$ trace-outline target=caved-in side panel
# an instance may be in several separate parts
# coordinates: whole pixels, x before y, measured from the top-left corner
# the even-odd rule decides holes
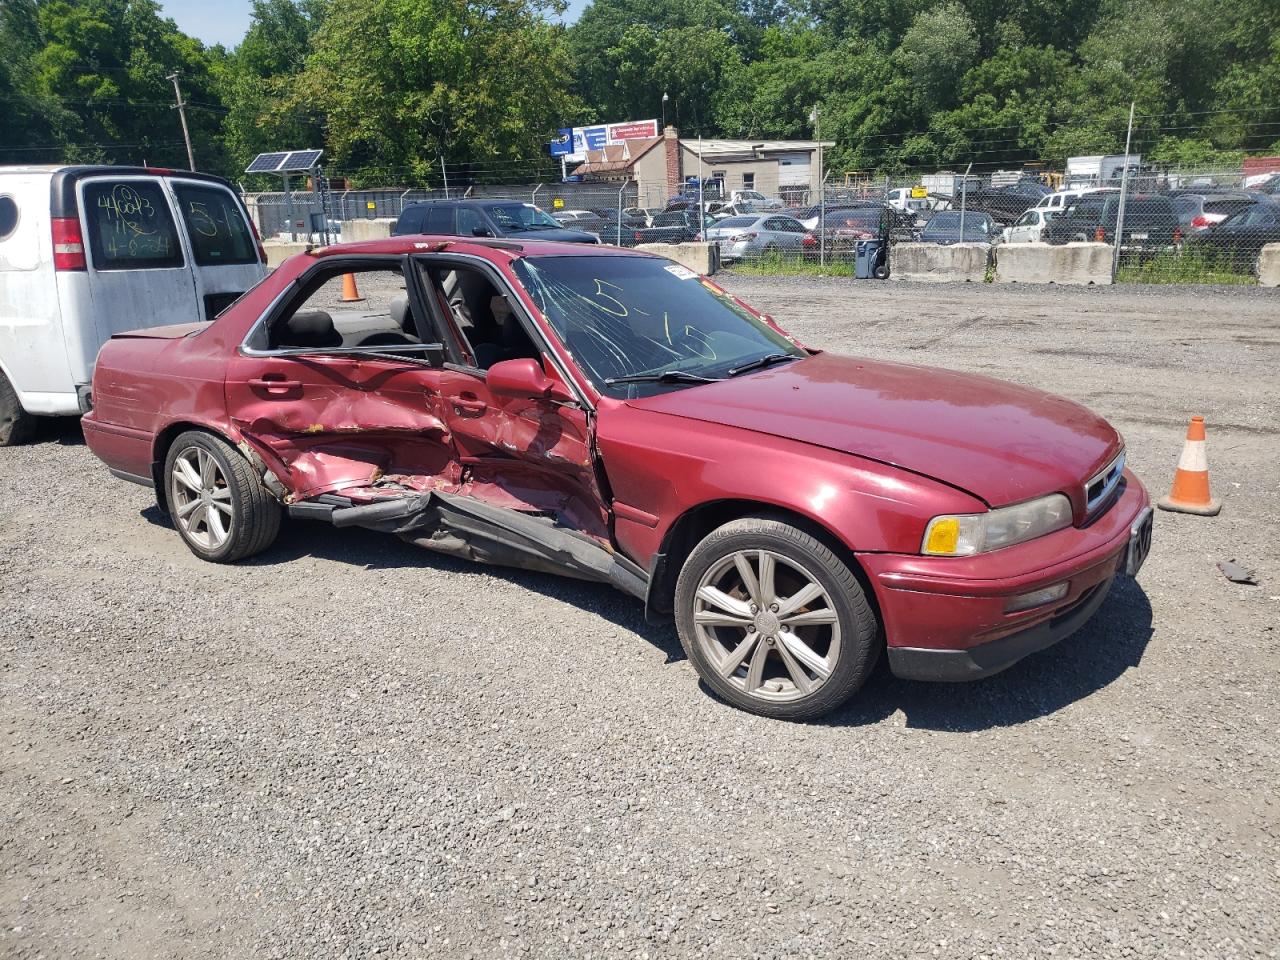
[[[579,531],[603,543],[609,543],[608,516],[596,478],[587,414],[583,410],[559,404],[551,400],[507,397],[492,394],[483,378],[466,372],[446,370],[442,379],[443,400],[442,407],[463,465],[465,483],[460,492],[498,507],[552,515],[564,526]]]
[[[453,488],[460,477],[448,427],[440,413],[437,370],[396,361],[341,358],[240,357],[233,362],[227,383],[228,403],[234,422],[244,435],[273,455],[283,468],[282,480],[292,500],[377,483],[386,475],[407,475]]]

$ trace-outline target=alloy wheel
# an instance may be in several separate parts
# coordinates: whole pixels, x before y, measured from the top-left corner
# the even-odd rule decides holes
[[[787,702],[808,698],[831,676],[840,655],[841,626],[836,608],[819,580],[795,560],[766,549],[733,551],[712,565],[701,578],[694,598],[693,625],[696,639],[705,657],[722,678],[749,696],[773,702]]]
[[[188,447],[175,457],[170,475],[169,494],[171,514],[190,541],[207,550],[215,550],[223,546],[231,535],[233,512],[230,487],[221,467],[213,454],[202,447],[193,445]]]

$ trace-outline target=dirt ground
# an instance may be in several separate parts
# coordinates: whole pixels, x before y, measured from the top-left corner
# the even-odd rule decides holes
[[[1014,288],[727,276],[724,282],[815,347],[982,372],[1056,391],[1099,410],[1126,435],[1130,465],[1156,495],[1167,492],[1189,415],[1206,415],[1214,492],[1225,504],[1217,519],[1158,513],[1153,552],[1138,580],[1119,582],[1097,616],[1075,637],[990,680],[955,687],[899,682],[881,669],[848,707],[822,724],[783,724],[734,712],[700,688],[671,630],[644,626],[638,604],[608,588],[452,561],[374,534],[294,521],[267,554],[231,568],[196,561],[154,508],[151,492],[111,478],[84,446],[75,423],[48,424],[36,444],[0,455],[0,957],[1007,957],[1280,957],[1280,628],[1280,290]],[[1232,557],[1257,572],[1258,586],[1230,584],[1214,565]]]

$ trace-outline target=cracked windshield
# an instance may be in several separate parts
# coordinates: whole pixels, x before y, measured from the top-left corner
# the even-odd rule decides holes
[[[806,355],[798,346],[749,312],[713,284],[687,269],[664,260],[638,257],[594,256],[586,257],[532,257],[515,262],[520,278],[563,342],[600,390],[614,396],[635,397],[720,379],[777,362],[786,362]]]

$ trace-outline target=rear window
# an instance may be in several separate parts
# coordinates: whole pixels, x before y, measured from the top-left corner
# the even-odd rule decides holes
[[[235,199],[229,191],[221,188],[175,183],[174,188],[191,243],[195,264],[203,266],[258,263],[258,256],[254,239]]]
[[[730,217],[715,222],[715,226],[720,227],[729,227],[733,228],[750,226],[756,223],[758,218],[754,217]]]
[[[176,230],[167,199],[159,183],[152,181],[91,181],[84,186],[85,212],[94,267],[99,270],[152,269],[182,267],[184,262]]]

